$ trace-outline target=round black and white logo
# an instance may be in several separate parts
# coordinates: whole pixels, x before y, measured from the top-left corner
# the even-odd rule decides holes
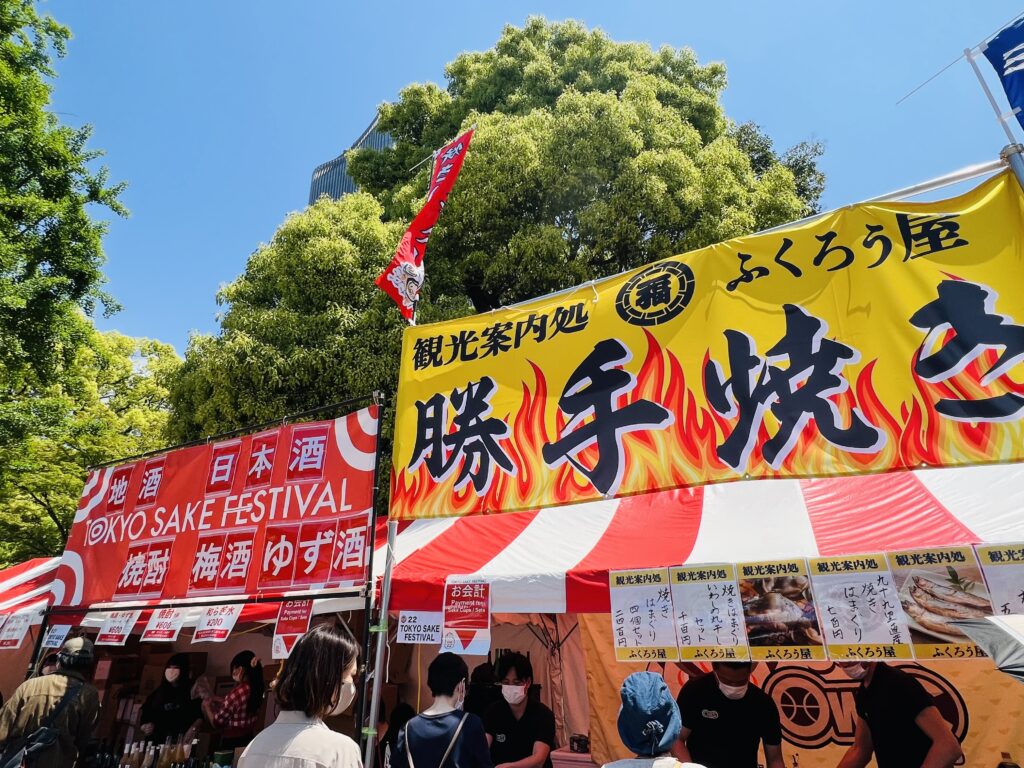
[[[616,301],[616,308],[620,317],[629,324],[640,326],[656,326],[672,320],[686,308],[693,296],[695,280],[692,270],[681,261],[671,260],[658,263],[642,270],[627,281],[619,291]]]

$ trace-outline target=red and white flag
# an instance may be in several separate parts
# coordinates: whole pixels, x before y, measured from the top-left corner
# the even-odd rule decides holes
[[[378,287],[392,298],[405,318],[412,320],[424,278],[424,267],[423,258],[432,229],[442,210],[461,169],[474,129],[470,129],[437,151],[435,155],[426,204],[412,221],[404,235],[389,265],[375,281]]]

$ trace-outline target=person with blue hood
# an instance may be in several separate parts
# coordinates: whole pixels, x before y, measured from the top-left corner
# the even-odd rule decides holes
[[[671,753],[673,745],[678,739],[682,728],[679,709],[662,676],[651,672],[636,672],[627,677],[621,688],[621,707],[618,718],[618,731],[625,747],[636,754],[636,758],[625,759],[606,764],[603,768],[705,768],[698,764],[689,762],[681,763]]]

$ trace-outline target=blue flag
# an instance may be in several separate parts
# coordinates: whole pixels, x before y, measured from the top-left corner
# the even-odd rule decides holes
[[[1009,102],[1024,129],[1024,18],[1021,18],[1001,31],[987,43],[983,53],[998,74]]]

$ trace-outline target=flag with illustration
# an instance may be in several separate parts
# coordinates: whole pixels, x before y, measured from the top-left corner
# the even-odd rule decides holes
[[[413,322],[416,308],[425,276],[424,255],[432,230],[440,215],[462,167],[474,130],[472,128],[434,153],[432,170],[425,205],[409,225],[389,265],[376,280],[376,285],[394,300],[404,318]]]

